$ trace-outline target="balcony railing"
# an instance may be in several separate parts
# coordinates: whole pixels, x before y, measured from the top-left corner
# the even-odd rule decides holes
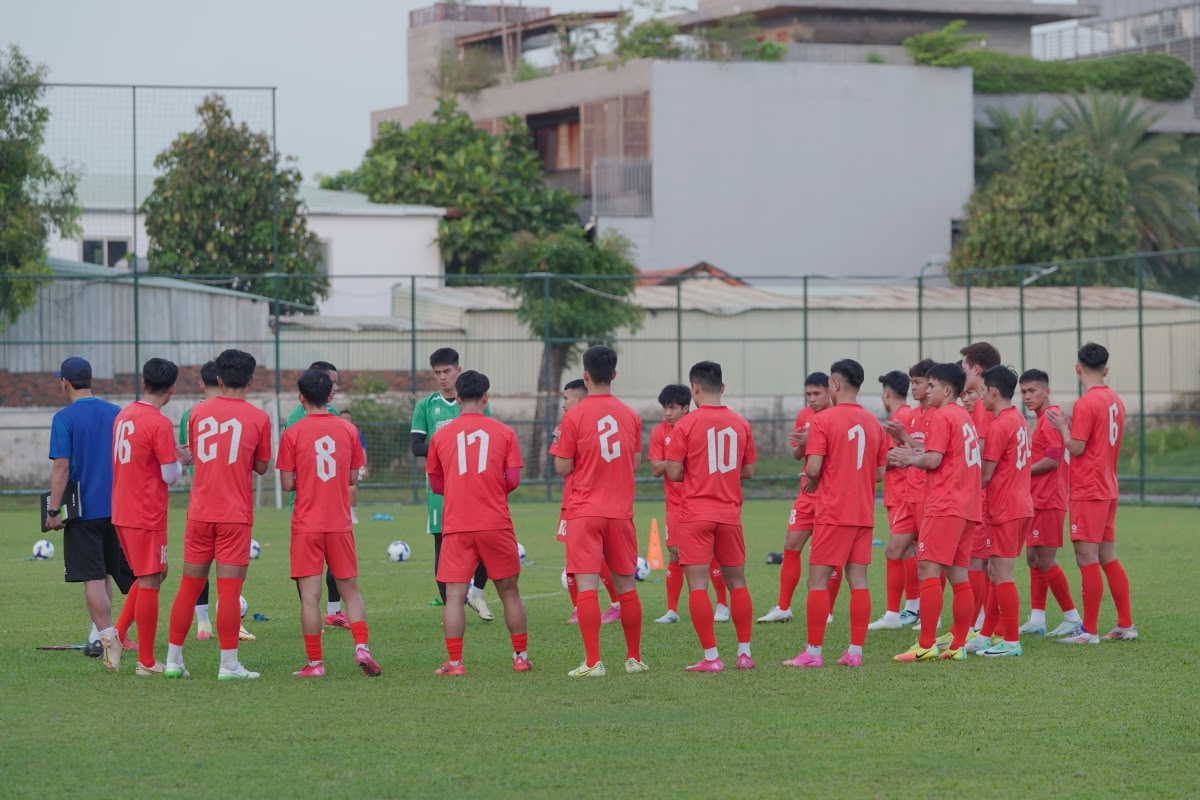
[[[462,3],[436,3],[431,6],[411,11],[409,27],[414,28],[442,21],[497,23],[495,24],[526,22],[550,17],[550,7],[491,6],[473,6]]]
[[[1035,58],[1043,60],[1069,59],[1130,50],[1164,51],[1166,43],[1200,36],[1200,5],[1195,3],[1127,17],[1080,22],[1070,27],[1054,26],[1046,30],[1035,30],[1032,39],[1032,52]]]
[[[593,163],[593,198],[595,214],[600,217],[648,217],[653,215],[652,188],[652,162],[648,159],[624,159],[598,158]]]

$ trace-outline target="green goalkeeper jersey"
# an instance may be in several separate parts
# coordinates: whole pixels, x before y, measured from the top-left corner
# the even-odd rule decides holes
[[[411,434],[426,434],[426,442],[431,442],[433,436],[436,431],[459,416],[460,407],[456,399],[448,400],[438,391],[419,401],[414,407]],[[432,493],[427,479],[426,484],[427,520],[427,533],[433,534],[442,532],[443,496]],[[491,416],[490,405],[484,411],[486,416]]]

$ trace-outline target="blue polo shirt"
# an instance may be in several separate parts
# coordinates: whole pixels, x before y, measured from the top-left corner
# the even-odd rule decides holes
[[[87,520],[111,517],[111,497],[113,477],[112,460],[112,442],[114,421],[121,409],[115,404],[93,397],[81,397],[55,414],[52,423],[49,453],[49,459],[70,458],[69,479],[78,482],[81,495],[81,519]]]

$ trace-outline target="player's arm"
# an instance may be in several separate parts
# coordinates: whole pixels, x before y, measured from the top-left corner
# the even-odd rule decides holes
[[[1065,450],[1072,456],[1079,456],[1083,454],[1086,444],[1086,439],[1078,439],[1072,438],[1073,423],[1079,421],[1054,410],[1047,410],[1046,415],[1051,427],[1063,437]],[[1076,417],[1079,418],[1079,411],[1084,410],[1077,407],[1083,404],[1077,404]],[[1085,426],[1080,425],[1080,430]]]
[[[664,477],[666,474],[668,461],[664,460],[650,460],[649,462],[651,469],[651,476],[657,478]]]
[[[891,449],[888,460],[900,466],[911,467],[926,470],[936,470],[943,461],[943,453],[929,450],[922,452],[910,447],[904,446]]]
[[[806,478],[803,492],[811,494],[816,493],[819,482],[824,455],[813,454],[807,456],[807,461],[805,465],[805,474]]]
[[[260,476],[265,475],[268,470],[270,465],[269,460],[265,461],[255,460],[253,468],[254,472]]]
[[[789,443],[792,449],[793,457],[797,461],[805,459],[805,451],[809,436],[809,431],[806,427],[805,429],[796,429],[789,433]]]
[[[295,491],[296,487],[295,473],[290,471],[279,470],[282,490],[286,492],[290,492]]]
[[[430,490],[435,494],[444,496],[445,490],[445,476],[438,455],[438,451],[435,449],[428,452],[426,467],[427,478],[429,482]]]
[[[684,475],[684,466],[683,462],[668,460],[665,465],[665,470],[664,474],[667,479],[673,482],[682,482]]]
[[[416,457],[427,457],[429,450],[429,445],[426,432],[412,432],[410,436],[412,454]]]
[[[575,461],[573,458],[564,458],[560,456],[555,456],[555,460],[554,465],[556,474],[564,478],[568,476],[574,471]]]
[[[426,404],[422,399],[415,408],[410,430],[410,444],[412,454],[416,457],[427,457],[429,452],[429,435]]]
[[[995,471],[997,465],[997,461],[990,461],[985,459],[982,463],[981,474],[981,487],[986,488]]]
[[[48,509],[57,509],[61,507],[69,476],[70,458],[57,458],[53,460],[50,481],[50,495],[48,505]],[[47,523],[51,529],[58,529],[63,527],[61,516],[50,516]]]
[[[1052,472],[1059,468],[1062,454],[1062,448],[1057,448],[1053,449],[1047,448],[1044,457],[1035,463],[1031,465],[1031,476],[1036,476]]]

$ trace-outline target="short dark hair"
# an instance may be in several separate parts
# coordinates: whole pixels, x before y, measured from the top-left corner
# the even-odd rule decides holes
[[[1018,380],[1018,374],[1013,368],[1003,365],[999,365],[985,370],[981,376],[985,387],[998,389],[1002,397],[1010,401],[1013,397]]]
[[[586,395],[588,391],[585,381],[580,378],[573,379],[565,384],[562,391],[578,391]]]
[[[210,360],[203,365],[200,370],[200,376],[202,384],[206,387],[216,387],[219,385],[218,380],[218,374],[215,361]]]
[[[1047,373],[1039,369],[1034,368],[1027,370],[1020,375],[1019,382],[1023,384],[1025,383],[1038,382],[1049,385],[1049,377]]]
[[[703,390],[711,392],[720,391],[723,384],[723,377],[721,365],[713,361],[701,361],[692,366],[689,372],[690,383],[699,385]]]
[[[85,378],[72,378],[66,379],[73,388],[77,390],[87,389],[91,388],[92,382],[92,378],[89,376]]]
[[[603,385],[611,383],[615,375],[618,358],[614,349],[604,345],[596,345],[589,348],[583,355],[583,366],[585,371],[595,383]]]
[[[142,380],[148,392],[158,394],[174,386],[178,380],[179,369],[176,364],[168,360],[156,357],[148,360],[144,365],[142,371]]]
[[[662,407],[672,404],[687,408],[691,403],[691,392],[689,388],[680,384],[672,384],[664,387],[661,391],[658,397],[658,402]]]
[[[1081,347],[1078,352],[1078,362],[1085,367],[1094,370],[1101,370],[1106,367],[1109,359],[1109,351],[1103,346],[1097,343],[1092,342],[1088,342]]]
[[[826,373],[817,371],[810,374],[805,378],[804,386],[815,386],[828,388],[829,384],[828,376]]]
[[[247,387],[253,377],[257,363],[255,358],[247,352],[235,349],[228,349],[219,354],[215,361],[216,369],[221,382],[226,388],[237,389]]]
[[[883,386],[889,389],[895,394],[902,398],[907,396],[910,386],[910,380],[908,375],[898,370],[894,370],[883,375],[879,376],[878,380]]]
[[[459,401],[475,401],[480,399],[490,390],[490,382],[487,376],[474,370],[466,370],[457,377],[455,387]]]
[[[961,349],[960,353],[971,366],[979,366],[983,371],[1001,364],[1001,357],[999,351],[994,346],[987,342],[975,342]]]
[[[931,358],[925,358],[913,365],[909,370],[908,374],[910,378],[927,377],[930,370],[938,363]]]
[[[862,365],[852,359],[843,359],[834,363],[830,369],[830,375],[838,375],[845,379],[850,385],[857,389],[861,388],[865,375]]]
[[[450,347],[436,349],[431,355],[429,359],[431,368],[442,366],[457,366],[459,363],[459,353]]]
[[[339,412],[340,417],[352,417],[353,415],[352,409],[347,408]]]
[[[298,380],[297,384],[300,394],[310,405],[323,407],[327,405],[333,390],[333,384],[332,379],[328,374],[327,370],[319,368],[310,368],[303,373]]]
[[[337,367],[331,363],[326,361],[316,361],[309,365],[309,369],[326,371],[329,372],[338,372]]]
[[[953,386],[955,396],[961,395],[965,389],[966,379],[965,372],[959,363],[949,362],[936,364],[927,371],[927,378]]]

